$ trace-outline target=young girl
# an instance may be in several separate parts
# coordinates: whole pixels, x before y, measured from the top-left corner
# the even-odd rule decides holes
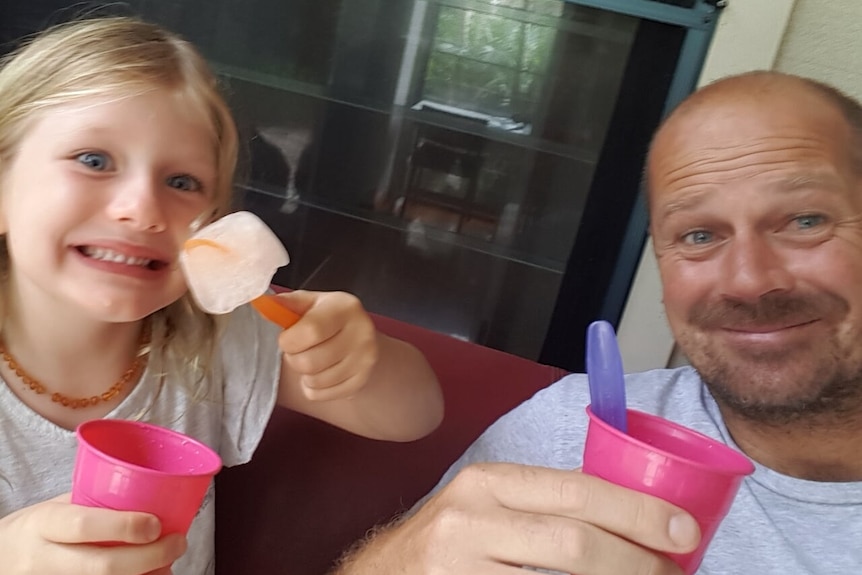
[[[103,417],[145,420],[195,436],[217,450],[228,467],[249,460],[276,403],[368,437],[404,441],[421,437],[436,427],[442,417],[442,399],[434,374],[416,348],[378,333],[357,299],[344,293],[293,292],[283,298],[303,318],[283,333],[246,305],[223,317],[210,317],[194,307],[177,263],[178,250],[194,226],[222,216],[229,206],[237,144],[234,122],[203,59],[188,43],[153,25],[123,17],[73,22],[48,31],[12,55],[0,72],[0,254],[3,263],[0,332],[0,548],[4,575],[28,573],[133,575],[154,572],[198,575],[213,572],[213,503],[208,495],[186,539],[175,535],[158,539],[159,521],[148,514],[79,507],[67,502],[76,444],[73,429],[82,421]],[[101,541],[118,541],[116,546],[98,546]]]

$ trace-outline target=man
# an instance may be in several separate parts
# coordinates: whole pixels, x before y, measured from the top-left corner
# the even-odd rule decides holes
[[[725,79],[698,91],[679,106],[656,133],[647,162],[651,230],[664,288],[664,303],[674,336],[694,367],[633,374],[626,379],[630,407],[667,417],[740,449],[757,463],[708,549],[698,574],[826,574],[862,572],[862,107],[824,84],[764,71]],[[660,552],[689,552],[696,546],[700,532],[690,516],[664,502],[570,470],[580,467],[589,398],[586,377],[574,374],[541,392],[490,427],[444,477],[437,492],[403,521],[381,531],[343,563],[338,575],[438,574],[515,574],[524,566],[584,575],[679,574],[679,569]]]

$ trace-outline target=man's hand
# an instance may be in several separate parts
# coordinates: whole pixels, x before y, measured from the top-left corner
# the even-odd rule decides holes
[[[523,566],[587,575],[679,575],[679,567],[657,551],[685,553],[696,549],[700,532],[694,519],[679,509],[659,499],[623,488],[578,472],[500,463],[469,466],[412,516],[380,533],[343,562],[336,575],[450,574],[459,575],[515,574]]]

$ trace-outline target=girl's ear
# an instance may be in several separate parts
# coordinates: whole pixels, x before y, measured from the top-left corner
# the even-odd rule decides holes
[[[0,235],[4,235],[7,233],[8,229],[5,212],[3,198],[4,200],[4,191],[6,188],[4,178],[0,175]],[[0,162],[0,174],[2,174],[2,162]]]

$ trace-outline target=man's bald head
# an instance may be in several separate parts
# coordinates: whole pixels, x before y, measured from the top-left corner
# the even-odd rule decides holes
[[[698,90],[683,101],[664,121],[654,136],[647,158],[647,178],[651,178],[650,169],[654,162],[654,156],[663,146],[683,132],[695,129],[717,116],[726,115],[728,121],[733,121],[732,113],[754,109],[758,106],[769,107],[772,102],[782,102],[798,109],[800,113],[811,113],[816,110],[837,112],[843,120],[848,134],[850,148],[848,152],[854,171],[862,177],[862,105],[837,89],[817,81],[788,74],[769,71],[757,71],[721,79]]]

